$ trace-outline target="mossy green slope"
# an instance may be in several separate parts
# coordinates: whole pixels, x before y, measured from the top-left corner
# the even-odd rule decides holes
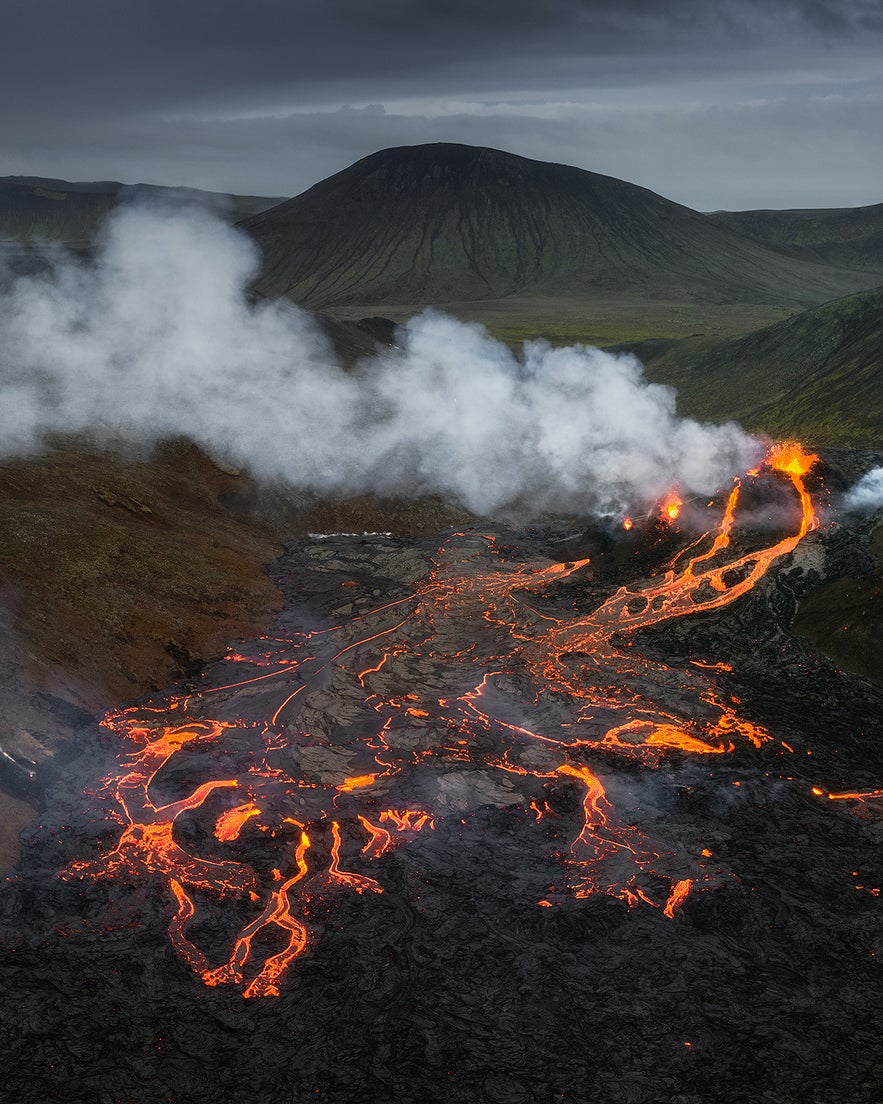
[[[878,446],[883,442],[883,287],[816,307],[739,339],[724,341],[681,341],[634,350],[644,360],[651,379],[677,386],[679,410],[688,415],[718,421],[734,417],[747,428],[780,437],[793,436],[815,445]]]

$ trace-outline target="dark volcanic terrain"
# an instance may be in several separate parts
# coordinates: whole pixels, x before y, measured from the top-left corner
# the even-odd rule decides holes
[[[264,569],[281,548],[281,538],[330,529],[352,531],[389,529],[401,534],[419,533],[466,518],[466,514],[432,501],[385,503],[368,498],[323,502],[261,488],[243,474],[219,468],[188,441],[165,442],[152,454],[134,458],[102,450],[85,440],[59,439],[41,455],[0,464],[0,553],[4,574],[0,598],[0,855],[5,870],[17,856],[19,831],[35,816],[38,793],[30,773],[51,778],[75,747],[75,731],[85,720],[194,670],[223,651],[229,639],[265,628],[282,597]]]
[[[623,528],[467,529],[422,539],[342,536],[293,542],[271,571],[286,605],[268,634],[242,643],[203,673],[78,733],[79,752],[47,795],[45,813],[26,834],[23,861],[1,892],[6,1098],[18,1102],[347,1102],[612,1102],[876,1104],[880,969],[880,728],[883,700],[879,687],[837,668],[789,630],[800,599],[829,577],[875,569],[866,545],[880,515],[827,520],[794,547],[802,510],[783,471],[747,481],[729,546],[706,541],[684,552],[692,535],[654,517]],[[724,503],[691,505],[720,519]]]

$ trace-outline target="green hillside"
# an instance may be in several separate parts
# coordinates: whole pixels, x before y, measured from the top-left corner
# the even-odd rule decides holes
[[[680,412],[701,418],[719,421],[733,417],[752,431],[762,431],[778,437],[793,436],[815,445],[878,446],[883,442],[883,287],[819,306],[743,337],[729,341],[693,340],[632,346],[645,362],[649,378],[678,387]]]
[[[715,212],[707,217],[716,225],[755,241],[783,251],[790,256],[826,264],[883,273],[883,204],[855,208],[807,210],[761,210],[738,212]]]
[[[368,304],[378,314],[384,305],[441,305],[508,298],[537,299],[627,295],[670,301],[810,305],[873,285],[876,277],[787,257],[714,224],[707,217],[635,185],[572,167],[535,161],[494,150],[460,145],[432,144],[376,152],[291,200],[242,222],[262,247],[265,263],[257,288],[262,294],[287,295],[305,306],[322,309],[350,304]]]

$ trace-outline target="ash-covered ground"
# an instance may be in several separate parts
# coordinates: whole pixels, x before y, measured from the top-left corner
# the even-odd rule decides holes
[[[883,799],[829,796],[883,789],[883,694],[872,683],[839,670],[789,631],[799,597],[850,561],[860,568],[874,516],[824,524],[752,575],[758,561],[800,523],[792,491],[770,484],[747,491],[729,543],[705,560],[713,539],[690,548],[687,529],[650,519],[629,530],[469,530],[421,540],[346,535],[297,542],[273,568],[288,604],[268,636],[240,644],[202,676],[81,732],[80,753],[46,795],[44,816],[25,835],[22,861],[0,893],[4,1070],[0,1098],[17,1104],[159,1102],[531,1104],[558,1101],[630,1104],[740,1102],[877,1104],[879,1091]],[[773,532],[761,508],[772,486],[781,512]],[[740,597],[718,596],[749,581]]]

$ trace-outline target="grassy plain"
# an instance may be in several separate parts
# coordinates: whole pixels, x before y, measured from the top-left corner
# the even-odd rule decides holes
[[[436,308],[467,322],[477,322],[485,325],[494,337],[512,346],[519,346],[524,340],[543,339],[556,346],[581,343],[602,347],[651,340],[676,340],[697,335],[725,338],[739,336],[790,317],[797,308],[763,303],[699,304],[687,301],[646,299],[638,296],[619,295],[569,299],[529,298],[447,303]],[[385,316],[400,324],[426,308],[409,304],[397,305],[375,303],[333,308],[327,313],[342,321],[353,321],[366,316]]]

